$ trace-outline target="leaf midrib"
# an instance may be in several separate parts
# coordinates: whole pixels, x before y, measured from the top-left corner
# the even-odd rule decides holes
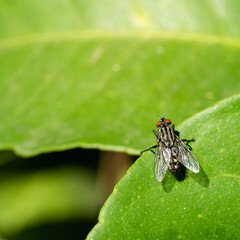
[[[19,47],[31,44],[46,43],[64,41],[84,40],[105,39],[116,39],[129,40],[131,39],[143,41],[150,40],[167,40],[172,41],[176,40],[188,42],[194,42],[215,45],[232,46],[230,47],[240,48],[240,39],[238,38],[222,36],[199,33],[192,33],[176,32],[157,30],[140,30],[142,31],[120,30],[115,31],[113,30],[80,30],[78,31],[55,32],[31,34],[15,37],[11,37],[0,40],[0,49],[5,49],[15,47]]]

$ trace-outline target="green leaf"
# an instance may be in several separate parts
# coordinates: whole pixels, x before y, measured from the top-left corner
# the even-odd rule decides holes
[[[239,194],[240,178],[239,158],[240,152],[240,127],[239,123],[240,117],[240,95],[239,95],[220,102],[216,105],[200,113],[186,121],[177,128],[180,132],[182,138],[196,138],[196,142],[191,144],[193,151],[201,166],[200,172],[196,174],[188,171],[189,177],[179,183],[169,171],[162,183],[156,182],[154,174],[154,154],[150,151],[145,154],[133,165],[125,176],[117,185],[102,209],[99,218],[99,222],[88,236],[88,240],[95,239],[238,239],[240,233],[239,226],[240,217],[239,210],[240,192]]]
[[[100,196],[99,192],[96,188],[95,179],[92,173],[83,169],[68,167],[50,170],[41,170],[28,172],[22,173],[24,172],[1,173],[0,180],[0,233],[6,235],[13,235],[25,228],[45,222],[58,221],[69,219],[80,218],[91,220],[94,219],[99,207],[99,202]]]
[[[240,46],[239,13],[240,1],[196,1],[192,2],[184,0],[176,2],[140,0],[142,1],[93,1],[89,0],[77,1],[55,0],[40,2],[35,0],[9,1],[1,0],[0,5],[0,113],[0,149],[12,149],[20,155],[29,156],[44,152],[67,149],[75,147],[96,148],[122,151],[137,154],[152,138],[151,128],[158,118],[164,114],[178,124],[188,117],[213,104],[218,100],[236,94],[240,86]]]

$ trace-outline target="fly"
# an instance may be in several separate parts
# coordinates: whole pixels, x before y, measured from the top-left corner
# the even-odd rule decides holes
[[[158,128],[158,132],[152,130],[157,138],[157,144],[141,152],[142,153],[151,149],[156,148],[155,155],[155,174],[157,181],[161,182],[164,178],[168,167],[170,171],[175,174],[179,168],[179,163],[180,163],[190,170],[195,173],[199,173],[199,166],[198,162],[194,156],[184,142],[192,142],[196,140],[194,139],[188,140],[179,138],[175,129],[175,125],[171,125],[171,121],[163,117],[161,120],[157,122],[156,127]]]

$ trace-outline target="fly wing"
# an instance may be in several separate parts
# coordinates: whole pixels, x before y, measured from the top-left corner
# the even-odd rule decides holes
[[[171,157],[171,152],[170,148],[163,148],[159,146],[157,146],[155,154],[155,174],[157,181],[161,182],[165,176],[167,170],[170,163]]]
[[[200,169],[198,162],[194,156],[189,149],[180,138],[177,138],[178,143],[179,141],[178,148],[178,155],[177,160],[187,168],[193,172],[196,173],[200,172],[199,171],[199,167]]]

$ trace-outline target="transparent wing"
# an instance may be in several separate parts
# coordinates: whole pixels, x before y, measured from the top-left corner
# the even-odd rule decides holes
[[[163,148],[159,146],[156,148],[155,157],[155,174],[157,181],[161,182],[165,176],[167,170],[170,162],[171,156],[171,152],[170,148]]]
[[[200,172],[199,171],[199,167],[200,169],[198,162],[194,156],[189,149],[180,138],[177,138],[179,143],[178,150],[179,150],[177,160],[187,168],[193,172],[196,173]]]

